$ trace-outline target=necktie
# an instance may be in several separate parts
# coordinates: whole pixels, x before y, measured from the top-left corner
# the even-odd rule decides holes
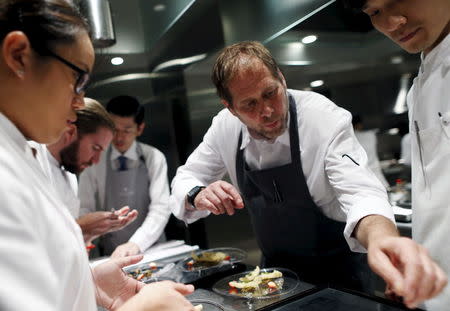
[[[119,171],[123,171],[127,170],[127,157],[126,157],[122,155],[117,158],[119,162]]]

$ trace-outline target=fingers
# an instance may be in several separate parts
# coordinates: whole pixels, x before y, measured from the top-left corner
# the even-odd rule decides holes
[[[244,204],[241,196],[235,187],[228,183],[223,182],[225,183],[221,184],[223,190],[230,196],[232,201],[234,205],[234,208],[239,209],[240,209],[244,208]]]
[[[418,246],[417,249],[418,255],[417,260],[412,263],[408,264],[405,270],[406,296],[405,294],[404,300],[405,304],[410,307],[415,307],[422,301],[430,296],[435,286],[436,276],[434,272],[435,264],[431,262],[431,264],[428,263],[428,256],[426,252],[422,247]]]
[[[121,268],[123,268],[123,267],[137,263],[142,260],[143,256],[144,255],[133,255],[135,256],[119,257],[121,258],[116,257],[112,259],[111,260]]]
[[[445,272],[436,264],[435,267],[436,274],[437,274],[435,286],[431,297],[434,297],[441,293],[443,289],[447,286],[448,282],[448,278]]]
[[[235,213],[235,209],[240,209],[244,207],[242,199],[240,195],[237,191],[235,187],[228,183],[223,181],[220,181],[213,183],[207,187],[199,193],[195,200],[195,206],[200,210],[208,210],[216,215],[227,213],[228,215],[232,215]]]
[[[121,216],[125,216],[128,212],[130,209],[130,207],[129,206],[125,206],[120,209],[114,212],[116,215]]]
[[[403,277],[401,273],[393,264],[388,256],[382,251],[377,249],[369,253],[369,264],[373,271],[383,278],[387,285],[390,290],[397,295],[402,296],[404,291]]]
[[[137,210],[133,210],[130,212],[125,216],[121,216],[119,217],[120,223],[120,228],[122,228],[132,222],[136,219],[138,215],[138,211]]]
[[[447,283],[445,274],[439,266],[433,261],[424,247],[417,245],[417,261],[414,266],[410,264],[407,266],[413,266],[406,268],[409,270],[416,269],[416,275],[409,278],[405,269],[406,282],[411,291],[412,292],[404,297],[404,301],[407,306],[414,309],[420,303],[425,300],[433,297],[440,293]]]
[[[447,277],[440,267],[433,261],[426,250],[415,242],[407,238],[394,237],[396,238],[387,238],[380,242],[374,243],[378,245],[369,247],[369,263],[373,270],[385,280],[388,286],[387,293],[403,297],[404,304],[409,308],[416,308],[422,301],[432,298],[440,293],[447,284]]]
[[[175,283],[173,285],[174,289],[183,295],[188,295],[193,293],[195,289],[193,285],[189,284]]]

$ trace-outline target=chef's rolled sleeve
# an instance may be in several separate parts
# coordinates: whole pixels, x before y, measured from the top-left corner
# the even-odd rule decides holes
[[[371,197],[369,198],[364,198],[358,201],[348,212],[346,225],[344,231],[344,235],[347,242],[351,250],[355,252],[367,252],[366,248],[362,246],[360,242],[356,239],[353,233],[355,228],[359,221],[365,217],[370,215],[374,215],[383,216],[389,219],[395,224],[395,221],[391,205],[385,200],[378,198]]]

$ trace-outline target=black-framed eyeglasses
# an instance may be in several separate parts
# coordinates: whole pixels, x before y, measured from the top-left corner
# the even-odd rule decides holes
[[[90,73],[80,68],[62,57],[51,51],[47,50],[46,52],[52,57],[58,60],[70,68],[78,73],[78,77],[74,86],[74,91],[76,94],[80,94],[84,91],[86,90],[90,77]]]

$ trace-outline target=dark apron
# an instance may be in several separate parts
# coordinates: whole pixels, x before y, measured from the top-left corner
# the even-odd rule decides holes
[[[128,242],[131,237],[142,224],[148,215],[151,199],[149,196],[149,190],[150,182],[144,156],[141,147],[137,143],[137,152],[139,160],[139,166],[122,171],[113,169],[111,165],[111,146],[108,150],[106,158],[106,164],[105,201],[105,210],[110,211],[113,207],[116,211],[127,204],[131,209],[136,209],[138,213],[137,219],[124,228],[118,231],[108,233],[100,237],[99,246],[100,255],[105,256],[111,255],[115,248],[121,244]],[[166,240],[163,233],[159,241]]]
[[[237,151],[236,162],[237,181],[246,206],[249,211],[258,243],[263,255],[261,264],[266,267],[283,267],[291,269],[297,272],[301,280],[316,284],[334,284],[356,289],[362,289],[358,275],[362,265],[366,265],[364,255],[351,252],[343,235],[345,223],[335,221],[323,215],[312,199],[303,173],[300,154],[296,107],[293,98],[289,95],[290,126],[289,130],[291,157],[291,163],[274,168],[259,170],[250,170],[244,159],[244,150],[241,150],[242,132],[240,134]]]

